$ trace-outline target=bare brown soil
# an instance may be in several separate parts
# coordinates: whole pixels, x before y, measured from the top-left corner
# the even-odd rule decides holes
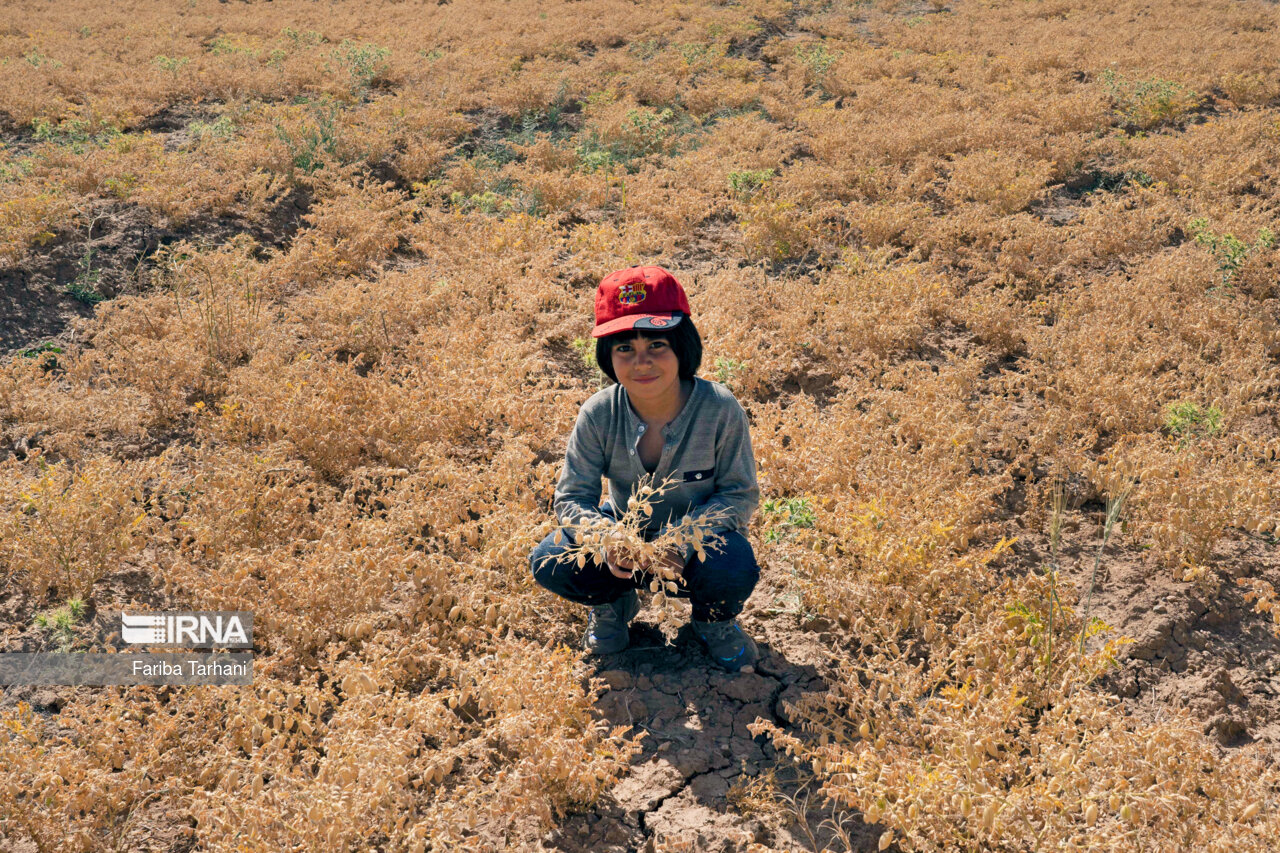
[[[168,229],[151,223],[143,212],[135,206],[106,202],[89,214],[93,229],[59,235],[42,251],[31,256],[18,266],[0,269],[0,352],[9,353],[47,342],[69,342],[74,339],[71,327],[75,319],[92,316],[93,299],[108,299],[124,293],[136,293],[148,286],[151,270],[146,260],[160,247],[185,240],[215,247],[239,233],[246,233],[265,246],[285,246],[296,231],[310,202],[301,190],[285,198],[265,221],[247,222],[232,218],[214,218]],[[71,291],[76,285],[84,287],[84,297],[78,297]]]
[[[92,316],[94,301],[142,291],[150,285],[153,265],[147,262],[161,247],[186,239],[202,246],[217,246],[239,233],[247,234],[265,247],[281,248],[291,241],[311,203],[307,191],[300,187],[279,202],[263,219],[246,220],[235,217],[209,217],[177,226],[162,226],[137,205],[101,199],[81,215],[89,227],[55,234],[39,252],[33,252],[18,265],[0,265],[0,355],[10,354],[43,344],[66,344],[75,341],[74,320]],[[156,112],[133,129],[162,136],[166,150],[183,145],[189,123],[207,114],[181,105]],[[0,145],[10,157],[32,147],[33,139],[15,132],[0,112]]]

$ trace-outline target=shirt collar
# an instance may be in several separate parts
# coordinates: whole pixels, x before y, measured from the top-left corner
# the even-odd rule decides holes
[[[692,417],[697,403],[703,394],[706,381],[696,375],[693,379],[693,387],[683,407],[676,417],[663,428],[664,434],[673,435],[682,430]],[[618,382],[624,404],[629,430],[633,429],[639,425],[640,419],[634,410],[624,387]]]

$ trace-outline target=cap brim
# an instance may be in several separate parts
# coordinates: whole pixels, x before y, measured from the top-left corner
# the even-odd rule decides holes
[[[684,317],[680,312],[673,313],[645,314],[625,315],[595,327],[592,332],[592,337],[599,338],[623,331],[634,329],[645,331],[666,331],[678,325]]]

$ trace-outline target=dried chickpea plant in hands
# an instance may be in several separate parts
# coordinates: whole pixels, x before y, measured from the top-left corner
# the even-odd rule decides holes
[[[575,561],[580,569],[589,559],[605,566],[607,554],[620,563],[645,569],[654,575],[648,588],[654,593],[653,603],[659,610],[658,626],[669,640],[673,640],[684,621],[684,615],[672,598],[681,574],[662,559],[672,551],[681,553],[692,545],[697,560],[705,562],[707,550],[720,550],[725,538],[713,532],[714,527],[727,516],[723,510],[714,510],[694,516],[687,515],[649,542],[642,535],[653,510],[652,501],[674,485],[673,477],[654,484],[652,474],[641,479],[636,491],[628,500],[627,510],[615,521],[606,516],[564,525],[572,534],[573,544],[565,550],[562,559]],[[563,533],[557,529],[556,540],[560,545]]]

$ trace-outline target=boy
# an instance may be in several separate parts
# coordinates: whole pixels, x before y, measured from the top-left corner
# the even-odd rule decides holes
[[[705,561],[694,560],[692,546],[661,558],[679,576],[677,596],[691,598],[694,632],[718,665],[732,672],[755,666],[759,649],[735,621],[760,574],[745,531],[760,497],[745,410],[723,385],[696,377],[703,349],[683,287],[665,268],[640,265],[605,276],[596,293],[594,334],[598,365],[614,383],[585,401],[568,442],[564,467],[555,493],[554,510],[562,525],[604,515],[615,519],[646,473],[658,481],[674,475],[677,483],[655,500],[645,538],[650,541],[685,515],[720,510],[726,515],[714,531],[726,540],[719,550],[707,552]],[[650,585],[649,565],[634,565],[606,550],[605,565],[589,559],[583,567],[558,559],[573,539],[570,530],[562,529],[560,546],[553,532],[531,553],[531,564],[536,582],[558,594],[591,607],[584,647],[593,654],[615,654],[630,645],[629,624],[640,608],[636,589]],[[610,501],[599,506],[601,476],[610,479]]]

